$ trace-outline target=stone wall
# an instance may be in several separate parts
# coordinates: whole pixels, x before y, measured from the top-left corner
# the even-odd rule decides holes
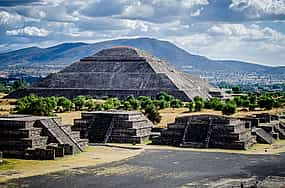
[[[106,112],[87,112],[81,114],[81,119],[74,120],[74,125],[73,130],[80,130],[82,138],[88,138],[90,142],[99,143],[113,142],[118,143],[142,143],[147,140],[148,140],[151,133],[152,123],[140,112],[118,111]]]
[[[153,143],[156,144],[170,145],[187,147],[214,148],[237,149],[247,149],[256,142],[255,136],[251,135],[251,128],[247,122],[237,119],[220,116],[208,115],[196,115],[190,116],[180,117],[176,118],[174,124],[168,124],[167,129],[163,130],[160,137],[154,138]]]
[[[22,115],[10,115],[6,117],[0,117],[0,151],[2,151],[4,157],[11,157],[29,159],[38,159],[43,160],[54,159],[57,157],[63,157],[64,155],[73,154],[82,151],[87,144],[87,140],[81,140],[78,132],[70,132],[63,128],[61,124],[61,119],[57,118]]]

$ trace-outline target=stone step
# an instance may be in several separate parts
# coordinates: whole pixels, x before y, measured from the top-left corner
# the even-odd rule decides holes
[[[275,124],[274,129],[278,134],[279,132],[279,138],[281,139],[285,139],[285,130],[280,127],[282,126],[278,125],[276,125]]]
[[[42,126],[53,136],[55,140],[57,140],[59,144],[64,145],[68,148],[71,147],[73,147],[73,149],[67,149],[67,150],[71,150],[75,153],[82,151],[84,151],[83,150],[77,142],[59,125],[58,124],[54,119],[51,118],[49,119],[40,120]],[[64,151],[66,152],[66,150]]]
[[[261,128],[255,128],[254,132],[256,136],[257,142],[260,143],[267,144],[271,144],[275,142],[276,140],[269,134],[263,129]]]

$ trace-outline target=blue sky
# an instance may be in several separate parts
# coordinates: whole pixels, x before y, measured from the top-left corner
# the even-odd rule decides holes
[[[285,0],[83,0],[0,0],[0,52],[32,46],[46,47],[60,43],[81,41],[90,43],[117,38],[140,37],[151,37],[170,41],[192,53],[203,55],[213,59],[228,59],[241,60],[268,65],[285,65]]]

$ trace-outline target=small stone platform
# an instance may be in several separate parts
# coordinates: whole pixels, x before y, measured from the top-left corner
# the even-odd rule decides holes
[[[0,149],[3,153],[3,157],[11,157],[29,159],[49,160],[66,155],[77,153],[83,151],[83,148],[88,144],[88,140],[80,139],[80,133],[78,132],[71,131],[70,126],[62,126],[61,122],[61,118],[55,117],[46,117],[26,115],[8,115],[10,116],[0,117]]]
[[[255,114],[242,119],[252,122],[251,123],[253,128],[251,132],[257,136],[257,141],[258,143],[267,144],[271,144],[280,139],[285,139],[285,127],[282,121],[280,121],[280,116],[267,113],[264,113],[260,114]]]
[[[98,143],[105,143],[109,142],[118,143],[142,143],[147,140],[148,140],[151,133],[151,129],[153,125],[141,112],[125,111],[105,111],[101,112],[85,112],[81,114],[81,119],[75,119],[74,122],[73,130],[80,131],[81,135],[81,138],[88,138],[89,142]]]
[[[256,143],[256,137],[251,134],[251,126],[250,122],[228,117],[211,115],[194,115],[192,116],[177,117],[174,123],[168,125],[167,129],[162,130],[161,136],[153,139],[153,144],[169,145],[186,147],[203,148],[212,148],[235,149],[247,149],[255,143]]]

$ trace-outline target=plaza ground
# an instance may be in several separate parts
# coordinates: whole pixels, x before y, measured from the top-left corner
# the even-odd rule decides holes
[[[265,188],[284,187],[285,175],[285,154],[265,155],[249,155],[233,153],[213,152],[205,152],[182,150],[172,150],[167,148],[161,149],[149,149],[143,150],[136,155],[119,161],[106,164],[83,167],[63,170],[55,173],[51,173],[43,175],[17,179],[0,184],[4,188],[20,187],[31,188],[83,188],[98,187],[102,188],[125,187],[132,188],[154,187],[158,188],[175,187],[218,187],[222,188],[231,187],[240,187],[241,183],[245,185],[253,185],[257,183],[261,184]]]

